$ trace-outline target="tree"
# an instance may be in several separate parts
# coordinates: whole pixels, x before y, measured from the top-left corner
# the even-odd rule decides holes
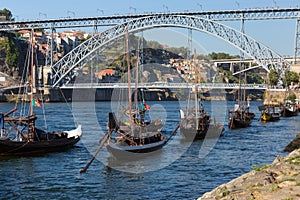
[[[287,100],[289,100],[293,102],[295,102],[295,101],[297,97],[295,96],[297,95],[293,93],[291,94],[287,97]]]
[[[271,69],[269,73],[269,80],[268,80],[270,85],[273,86],[278,84],[279,78],[279,74],[275,69]]]
[[[15,20],[12,18],[12,14],[11,11],[5,8],[2,10],[0,10],[0,16],[5,16],[6,18],[6,20],[11,21]]]
[[[296,72],[290,71],[286,71],[285,74],[285,82],[287,86],[291,85],[291,83],[295,83],[295,84],[299,83],[299,76]]]
[[[207,55],[211,57],[210,58],[214,60],[221,59],[226,59],[239,58],[239,56],[235,55],[236,56],[232,56],[226,53],[222,52],[217,53],[213,52],[210,54]]]
[[[9,34],[7,37],[8,37],[8,42],[6,48],[7,52],[6,59],[8,66],[13,67],[17,67],[18,65],[18,60],[19,52],[15,41],[13,37],[14,35]]]

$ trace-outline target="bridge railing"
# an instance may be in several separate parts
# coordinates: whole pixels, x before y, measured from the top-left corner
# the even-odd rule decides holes
[[[263,90],[268,88],[267,84],[251,84],[225,83],[202,83],[200,84],[196,84],[198,88],[207,89],[240,89],[238,88],[244,89],[242,88],[249,89],[261,89]],[[82,89],[95,88],[128,88],[128,83],[78,83],[74,84],[70,84],[62,86],[61,87],[61,88],[70,89],[74,89],[78,88]],[[195,84],[191,83],[178,83],[158,82],[154,82],[152,83],[140,83],[138,84],[138,88],[185,88],[191,88],[195,87]],[[132,83],[131,88],[133,88],[136,86]]]

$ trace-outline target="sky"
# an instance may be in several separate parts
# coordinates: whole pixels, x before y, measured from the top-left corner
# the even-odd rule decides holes
[[[80,17],[107,16],[119,14],[122,15],[138,13],[161,12],[199,11],[207,11],[238,10],[242,9],[259,8],[283,8],[298,7],[300,4],[300,0],[113,0],[105,1],[101,0],[69,1],[53,0],[49,1],[33,0],[26,1],[22,0],[0,0],[0,9],[6,8],[10,10],[17,21],[25,20],[48,19],[56,19],[70,17]],[[245,21],[245,33],[269,47],[273,50],[284,56],[293,56],[295,45],[295,36],[296,20],[267,20],[263,21]],[[200,53],[225,52],[234,55],[240,54],[238,49],[221,40],[198,31],[193,31],[192,35],[193,47]],[[182,46],[188,46],[188,42],[187,35],[188,31],[184,29],[164,28],[166,29],[154,29],[143,32],[143,36],[149,40],[155,40],[167,45],[179,47]],[[240,22],[221,22],[240,31]]]

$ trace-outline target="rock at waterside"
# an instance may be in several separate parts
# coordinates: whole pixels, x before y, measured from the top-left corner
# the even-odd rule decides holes
[[[298,134],[297,134],[295,138],[294,138],[292,142],[291,142],[285,147],[284,152],[291,152],[295,150],[295,149],[299,149],[300,147],[300,133]]]
[[[251,199],[262,200],[266,200],[273,199],[271,200],[294,199],[300,199],[300,186],[299,182],[300,178],[300,148],[292,152],[288,155],[284,157],[277,157],[273,163],[259,167],[255,166],[253,170],[235,179],[216,188],[210,192],[205,193],[202,197],[198,198],[198,200],[247,200]]]

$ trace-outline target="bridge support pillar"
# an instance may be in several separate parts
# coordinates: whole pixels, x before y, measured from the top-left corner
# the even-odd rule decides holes
[[[232,61],[230,64],[230,70],[232,73],[233,75],[234,71],[234,67]]]

